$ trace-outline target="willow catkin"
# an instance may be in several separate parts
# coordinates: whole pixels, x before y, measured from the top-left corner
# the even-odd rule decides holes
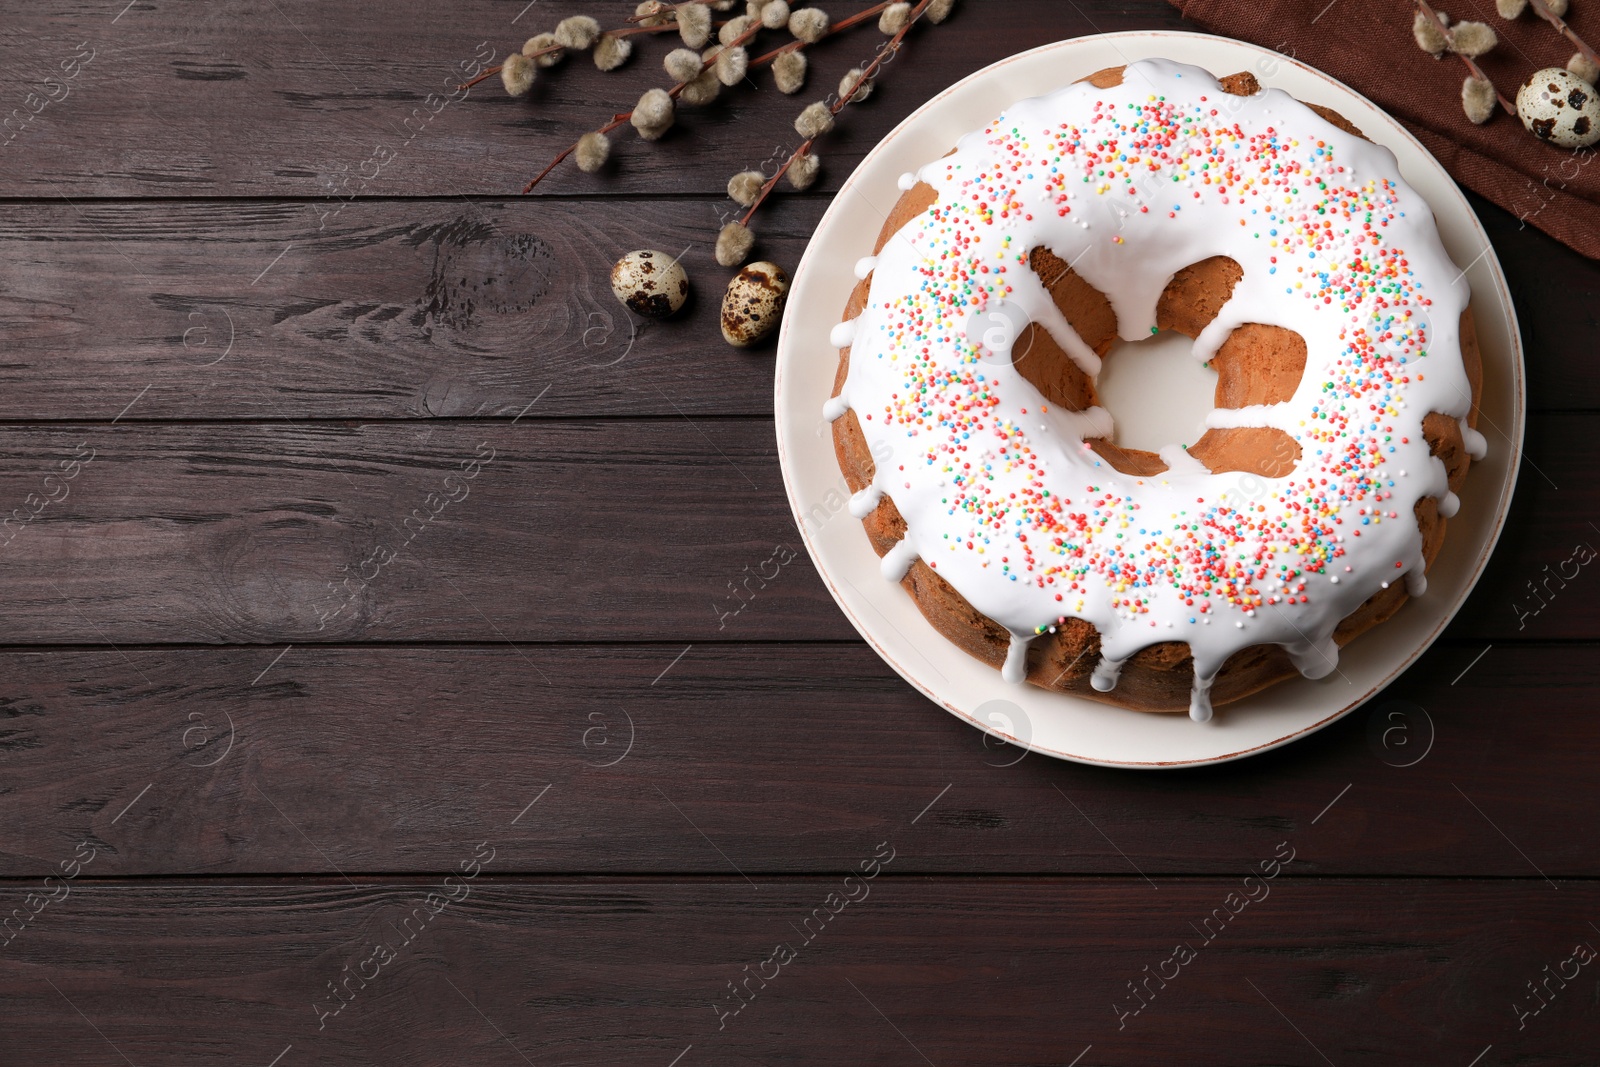
[[[748,228],[738,222],[730,222],[723,227],[718,236],[715,249],[715,257],[720,266],[733,268],[744,262],[754,245],[754,235]]]
[[[500,73],[503,85],[509,96],[516,97],[524,96],[530,91],[536,77],[536,68],[534,62],[520,53],[512,53],[503,60]]]
[[[740,37],[751,27],[753,21],[747,16],[739,16],[726,22],[718,29],[718,41],[726,46]]]
[[[642,0],[635,8],[635,15],[640,17],[640,25],[647,27],[654,27],[664,25],[672,19],[670,6],[662,0]]]
[[[753,205],[766,182],[765,176],[758,170],[747,170],[735,174],[729,181],[727,187],[728,196],[742,206],[749,207]]]
[[[760,11],[760,20],[763,26],[768,29],[778,29],[783,27],[788,23],[791,12],[787,0],[769,0]]]
[[[809,62],[801,50],[781,53],[773,62],[772,66],[775,83],[780,92],[793,95],[804,87]]]
[[[1493,115],[1497,100],[1495,91],[1490,81],[1469,75],[1463,82],[1461,93],[1463,106],[1466,116],[1475,124],[1483,124]]]
[[[643,139],[651,141],[659,139],[671,128],[674,120],[674,102],[666,90],[653,88],[643,93],[629,120]]]
[[[686,46],[696,49],[702,48],[710,38],[713,22],[711,9],[705,3],[688,3],[679,8],[677,14],[680,37]]]
[[[908,2],[898,2],[892,4],[881,13],[878,24],[881,33],[892,36],[902,30],[909,20],[912,4]]]
[[[848,98],[851,103],[859,103],[865,101],[872,93],[874,86],[874,81],[865,77],[865,71],[861,68],[857,67],[846,73],[840,81],[838,92],[841,98]]]
[[[808,188],[815,182],[820,170],[820,158],[813,153],[808,152],[792,160],[784,176],[792,187],[798,191],[802,191]]]
[[[579,140],[575,150],[576,165],[585,173],[595,173],[603,167],[609,158],[611,143],[606,134],[597,131],[584,134]]]
[[[615,70],[627,61],[631,56],[633,44],[630,39],[607,33],[602,35],[596,43],[593,54],[594,62],[597,68],[603,71]]]
[[[663,62],[666,73],[676,82],[689,82],[699,76],[703,67],[703,62],[699,52],[686,48],[679,48],[668,53]]]
[[[827,34],[830,24],[830,19],[827,13],[817,8],[804,8],[792,12],[788,21],[788,30],[795,37],[805,43],[815,43]]]
[[[566,50],[558,47],[553,51],[546,51],[560,44],[553,33],[543,32],[530,37],[522,47],[522,54],[533,59],[537,66],[544,68],[554,67],[566,58]]]
[[[819,101],[808,105],[796,119],[795,128],[802,137],[809,140],[829,132],[834,127],[834,117],[827,105]]]
[[[1419,48],[1437,57],[1443,53],[1447,46],[1448,40],[1446,34],[1435,21],[1420,9],[1415,12],[1412,27],[1412,34]],[[1438,21],[1447,23],[1447,16],[1440,12]]]
[[[1498,44],[1498,38],[1493,29],[1485,23],[1476,21],[1464,21],[1456,24],[1451,31],[1449,45],[1451,51],[1465,56],[1476,57],[1483,55],[1493,49]]]
[[[726,47],[717,54],[714,65],[717,78],[726,86],[733,86],[743,80],[748,70],[748,53],[743,46]]]
[[[558,42],[566,47],[582,50],[587,49],[595,43],[602,31],[599,22],[590,16],[576,15],[562,20],[556,27],[555,36]]]
[[[719,96],[722,85],[718,79],[714,70],[705,70],[698,74],[691,80],[685,83],[679,97],[681,103],[692,106],[703,106],[712,102]]]

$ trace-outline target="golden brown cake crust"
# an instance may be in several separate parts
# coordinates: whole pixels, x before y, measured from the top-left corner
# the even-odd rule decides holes
[[[1116,688],[1103,694],[1090,686],[1090,676],[1099,658],[1099,635],[1092,623],[1071,619],[1030,643],[1027,682],[1136,710],[1174,712],[1188,710],[1194,671],[1187,644],[1179,641],[1152,645],[1134,654],[1123,666]],[[1231,407],[1284,401],[1294,393],[1306,364],[1306,345],[1297,333],[1280,327],[1251,323],[1232,332],[1211,363],[1218,373],[1216,405]],[[932,626],[955,645],[998,670],[1005,660],[1010,638],[1006,629],[976,610],[940,574],[916,560],[901,583]],[[1177,272],[1157,305],[1157,327],[1195,337],[1216,315],[1243,274],[1238,264],[1227,257],[1212,257]],[[1299,446],[1289,435],[1272,428],[1209,429],[1188,451],[1214,472],[1243,471],[1266,477],[1285,476],[1299,459]],[[1030,263],[1077,334],[1104,359],[1116,338],[1116,320],[1108,299],[1046,248],[1031,249]],[[1050,402],[1080,412],[1097,403],[1094,384],[1044,331],[1031,325],[1017,338],[1015,366]],[[1281,646],[1256,644],[1228,659],[1210,689],[1214,706],[1237,700],[1299,673]],[[855,413],[849,410],[833,424],[835,453],[849,488],[854,493],[872,483],[875,465]],[[1424,419],[1424,436],[1446,467],[1450,491],[1459,493],[1471,461],[1457,419],[1434,412]],[[1341,622],[1333,637],[1341,646],[1392,616],[1409,598],[1401,581],[1368,599]],[[879,233],[874,254],[938,199],[936,189],[920,182],[898,199]],[[875,551],[882,556],[905,536],[905,522],[889,495],[861,522]],[[1108,440],[1093,440],[1089,447],[1119,471],[1140,477],[1168,469],[1156,453],[1120,447]],[[1461,313],[1461,355],[1473,396],[1467,425],[1476,427],[1483,371],[1470,307]],[[1443,542],[1446,523],[1432,498],[1423,498],[1415,509],[1429,568]],[[852,290],[842,317],[852,320],[865,308],[873,276],[869,275]],[[1218,80],[1234,95],[1252,95],[1261,89],[1252,74],[1238,73]],[[1307,107],[1354,137],[1364,135],[1341,115],[1318,104]],[[1083,79],[1102,89],[1120,84],[1123,67],[1111,67]],[[842,349],[832,395],[840,394],[848,371],[850,349]]]

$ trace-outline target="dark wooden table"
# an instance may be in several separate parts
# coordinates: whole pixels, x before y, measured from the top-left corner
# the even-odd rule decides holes
[[[489,84],[439,108],[454,68],[584,9],[617,23],[632,4],[575,0],[354,3],[8,2],[0,28],[6,140],[0,165],[0,503],[16,517],[0,554],[0,1059],[2,1066],[84,1064],[921,1064],[1594,1064],[1600,968],[1582,965],[1600,938],[1597,698],[1600,576],[1549,577],[1599,539],[1599,268],[1477,201],[1511,282],[1526,339],[1531,402],[1526,456],[1509,525],[1490,570],[1446,636],[1376,704],[1310,739],[1243,764],[1165,775],[1092,769],[996,749],[901,682],[853,633],[803,555],[724,628],[714,606],[740,569],[798,541],[774,452],[771,350],[739,354],[716,341],[714,235],[727,177],[787,142],[796,100],[746,88],[652,146],[622,137],[611,174],[557,173],[530,199],[513,194],[555,151],[661,76],[662,39],[615,75],[575,61],[516,102]],[[948,25],[924,34],[826,143],[823,181],[762,209],[762,254],[793,266],[838,183],[889,128],[939,87],[1019,49],[1090,32],[1182,24],[1157,0],[966,0]],[[631,331],[605,286],[609,263],[636,246],[680,250],[700,295],[684,319]],[[871,53],[872,30],[816,49],[812,96]]]

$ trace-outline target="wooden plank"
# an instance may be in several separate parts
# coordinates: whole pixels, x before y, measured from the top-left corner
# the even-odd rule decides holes
[[[897,827],[874,860],[879,841],[863,842],[859,858],[877,877],[759,880],[529,882],[495,878],[493,868],[511,857],[499,824],[488,820],[459,858],[494,854],[475,879],[232,885],[80,882],[0,951],[0,996],[6,1004],[10,1064],[174,1064],[327,1062],[396,1065],[460,1062],[598,1064],[810,1063],[1324,1065],[1494,1062],[1583,1063],[1597,1020],[1591,960],[1600,887],[1587,884],[1299,880],[1287,874],[1319,848],[1313,834],[1278,840],[1227,878],[1195,881],[954,879],[933,883],[894,874],[919,848],[918,828]]]
[[[9,595],[0,633],[4,643],[266,643],[362,640],[690,640],[849,637],[854,634],[817,578],[798,540],[779,478],[770,421],[652,421],[332,424],[100,426],[7,431],[0,446],[0,500],[17,502],[3,555]]]
[[[718,198],[656,201],[358,201],[323,223],[320,204],[296,201],[0,204],[0,308],[9,341],[0,369],[0,419],[45,420],[122,419],[443,418],[515,413],[547,385],[557,384],[529,417],[702,413],[766,415],[772,410],[772,347],[742,354],[721,345],[716,318],[728,272],[714,263],[710,239],[727,204]],[[1531,402],[1542,411],[1600,408],[1600,392],[1582,354],[1595,325],[1585,307],[1600,306],[1600,272],[1484,206],[1530,335]],[[636,246],[679,251],[697,291],[686,313],[665,324],[632,317],[609,295],[608,270],[617,257]],[[794,269],[827,201],[799,196],[777,199],[764,217],[762,254]],[[1553,256],[1564,286],[1533,285]]]
[[[570,0],[528,8],[528,0],[462,0],[444,17],[424,0],[395,0],[377,20],[362,3],[277,0],[259,9],[194,13],[181,6],[139,2],[114,20],[101,4],[78,3],[8,13],[0,63],[12,73],[0,113],[13,116],[0,139],[0,195],[41,197],[262,195],[325,198],[330,205],[354,195],[513,195],[562,148],[632,105],[646,88],[671,85],[660,64],[676,35],[639,41],[630,66],[602,75],[585,56],[542,74],[529,98],[511,99],[494,80],[458,98],[459,64],[504,54],[566,15],[586,10],[617,27],[635,5],[617,0]],[[781,96],[764,70],[711,107],[684,111],[679,126],[658,144],[646,144],[626,128],[616,141],[615,163],[599,177],[563,167],[540,188],[549,193],[723,193],[728,177],[799,141],[790,124],[806,102],[828,95],[849,68],[868,61],[884,38],[871,25],[816,46],[809,85],[796,97]],[[891,66],[871,100],[851,110],[821,149],[827,164],[819,188],[834,190],[864,154],[911,110],[960,77],[1026,48],[1099,30],[1185,25],[1162,0],[1086,0],[1071,6],[1053,0],[1013,0],[999,19],[983,4],[964,4],[945,26],[916,34],[906,53],[917,58]],[[770,31],[757,40],[764,50],[793,38]],[[865,4],[824,4],[837,18]]]
[[[0,435],[0,500],[12,506],[10,525],[0,530],[9,601],[0,623],[0,644],[294,643],[364,641],[670,641],[854,638],[802,548],[782,486],[770,421],[673,417],[660,420],[317,423],[12,426]],[[1589,519],[1600,459],[1568,444],[1600,434],[1600,414],[1551,414],[1531,423],[1525,469],[1508,528],[1488,572],[1450,633],[1475,638],[1600,639],[1600,599],[1582,592],[1594,574],[1579,546],[1600,541]]]
[[[1600,554],[1600,532],[1595,509],[1585,502],[1594,485],[1600,484],[1600,472],[1577,443],[1588,439],[1592,415],[1545,415],[1529,419],[1515,494],[1504,531],[1484,575],[1448,632],[1456,637],[1489,640],[1588,638],[1600,636],[1600,601],[1591,585],[1600,573],[1593,563]],[[1502,433],[1485,426],[1491,449],[1511,447]]]
[[[1600,822],[1595,819],[1593,696],[1600,674],[1593,646],[1438,647],[1371,707],[1289,750],[1198,773],[1129,773],[1065,764],[992,743],[912,690],[863,645],[683,645],[193,649],[14,652],[0,656],[1,876],[42,878],[83,839],[95,843],[95,876],[447,871],[489,825],[507,850],[500,873],[824,872],[849,867],[858,851],[912,823],[919,842],[897,869],[922,873],[1031,872],[1127,876],[1230,873],[1286,835],[1318,841],[1296,868],[1299,874],[1561,876],[1600,875]]]
[[[715,264],[712,249],[720,202],[701,199],[656,202],[362,202],[322,225],[308,202],[182,202],[0,205],[0,308],[9,340],[0,371],[0,419],[142,419],[424,418],[514,415],[543,390],[551,389],[530,417],[595,415],[760,414],[772,412],[772,347],[740,352],[721,342],[717,318],[729,271]],[[617,257],[642,245],[680,254],[696,288],[687,310],[667,324],[632,315],[612,297],[608,274]],[[825,204],[817,199],[775,203],[762,251],[793,267]]]
[[[1600,327],[1600,265],[1553,241],[1508,212],[1472,193],[1467,194],[1490,238],[1512,295],[1524,341],[1529,405],[1536,410],[1591,408],[1600,407],[1600,388],[1592,371],[1589,355]],[[1547,284],[1554,277],[1562,279],[1559,285]]]

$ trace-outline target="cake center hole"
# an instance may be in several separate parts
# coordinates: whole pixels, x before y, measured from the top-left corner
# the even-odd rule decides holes
[[[1107,354],[1095,384],[1100,403],[1114,420],[1114,443],[1121,447],[1154,452],[1167,445],[1192,446],[1205,431],[1205,418],[1214,409],[1218,372],[1194,359],[1192,338],[1168,329],[1137,341],[1115,340]]]

